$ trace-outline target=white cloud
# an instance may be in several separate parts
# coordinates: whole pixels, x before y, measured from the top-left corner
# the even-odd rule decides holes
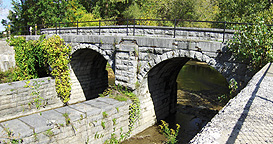
[[[6,19],[7,21],[7,17],[9,13],[9,9],[5,8],[1,10],[0,15],[0,21],[1,23],[2,19]],[[1,31],[5,30],[3,25],[0,23],[0,31]]]

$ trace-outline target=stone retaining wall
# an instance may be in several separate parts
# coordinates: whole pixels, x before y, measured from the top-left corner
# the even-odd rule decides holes
[[[137,26],[130,25],[129,24],[128,29],[126,25],[122,25],[118,26],[105,26],[97,27],[99,26],[85,27],[80,27],[78,30],[78,35],[109,35],[116,36],[114,35],[123,36],[127,36],[127,32],[128,32],[128,36],[139,36],[160,37],[167,37],[171,38],[174,37],[174,28],[172,27],[156,26],[143,26],[135,25]],[[209,28],[199,28],[181,27],[177,27],[175,31],[175,37],[178,38],[190,39],[199,40],[222,41],[223,41],[223,36],[224,31],[223,29]],[[54,34],[67,35],[76,35],[77,31],[76,27],[67,27],[63,28],[57,28],[59,29],[54,28],[42,29],[41,32],[42,34],[46,34],[50,35]],[[225,30],[225,41],[233,37],[234,30]]]
[[[14,67],[15,65],[15,60],[14,56],[15,52],[13,49],[13,47],[9,46],[5,40],[3,39],[1,40],[0,41],[0,71],[6,71],[10,68]]]
[[[57,95],[55,88],[55,80],[50,77],[44,77],[46,78],[33,79],[31,80],[19,81],[8,83],[0,84],[0,121],[1,121],[21,116],[33,113],[50,109],[62,106],[63,104],[59,97]],[[30,94],[34,92],[39,92],[39,94]],[[30,82],[29,87],[27,85],[28,82]],[[36,106],[40,106],[37,110]],[[39,96],[43,97],[41,98],[37,97]],[[34,88],[32,86],[35,84]],[[34,101],[37,100],[36,102]]]
[[[63,107],[39,113],[0,123],[0,143],[3,142],[8,141],[8,137],[12,139],[23,139],[23,144],[34,143],[60,143],[95,144],[103,144],[106,140],[111,138],[111,136],[115,136],[119,139],[120,135],[124,134],[128,131],[129,119],[129,106],[132,102],[129,100],[125,102],[120,102],[116,100],[108,98],[98,98],[77,104]],[[7,131],[11,131],[12,133],[11,137],[8,136]]]

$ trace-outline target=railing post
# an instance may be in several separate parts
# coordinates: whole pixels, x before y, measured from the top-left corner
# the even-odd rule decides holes
[[[177,20],[175,18],[174,27],[174,39],[176,35],[176,22]]]
[[[32,28],[33,30],[32,26],[29,26],[29,35],[32,35]],[[27,27],[28,29],[28,26]]]
[[[60,33],[60,21],[59,23],[59,35]]]
[[[35,35],[37,35],[37,24],[35,24]]]
[[[101,24],[101,20],[99,20],[99,36],[101,32],[100,28]]]
[[[134,23],[133,32],[133,36],[135,36],[135,17],[134,19]]]
[[[77,36],[78,34],[78,19],[77,21]]]
[[[224,26],[223,39],[223,44],[225,40],[225,35],[226,25],[226,21],[224,22]]]
[[[128,37],[128,17],[127,19],[127,30],[126,31]]]
[[[57,22],[55,23],[56,27],[56,36],[57,34]]]

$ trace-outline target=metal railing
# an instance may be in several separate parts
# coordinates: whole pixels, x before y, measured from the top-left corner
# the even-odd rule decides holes
[[[225,40],[225,36],[227,28],[231,28],[232,25],[245,25],[250,24],[251,26],[251,23],[238,23],[234,22],[218,21],[204,21],[190,20],[176,19],[172,20],[162,19],[116,19],[114,20],[105,20],[85,21],[81,21],[62,23],[62,22],[51,24],[38,25],[30,26],[12,27],[13,31],[10,31],[10,24],[9,26],[9,30],[8,34],[11,35],[29,35],[36,34],[34,35],[40,34],[42,29],[49,28],[54,28],[56,34],[60,33],[62,26],[62,28],[69,27],[68,29],[76,29],[76,34],[78,35],[79,34],[79,30],[85,28],[84,26],[97,26],[99,30],[99,35],[101,34],[102,26],[123,25],[127,26],[126,27],[126,33],[128,36],[129,30],[129,25],[134,27],[133,28],[133,36],[135,36],[135,33],[136,25],[161,26],[167,26],[173,30],[173,35],[174,39],[176,37],[176,33],[177,27],[190,27],[203,26],[199,24],[205,23],[209,25],[209,28],[217,28],[222,30],[223,38],[223,43]]]

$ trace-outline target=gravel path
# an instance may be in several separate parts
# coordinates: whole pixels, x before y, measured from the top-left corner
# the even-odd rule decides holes
[[[192,139],[190,143],[207,144],[207,143],[222,144],[224,143],[229,144],[238,143],[247,144],[268,143],[273,143],[273,65],[269,62],[266,66],[257,73],[254,76],[245,88],[234,98],[230,100],[227,104],[196,136]]]

